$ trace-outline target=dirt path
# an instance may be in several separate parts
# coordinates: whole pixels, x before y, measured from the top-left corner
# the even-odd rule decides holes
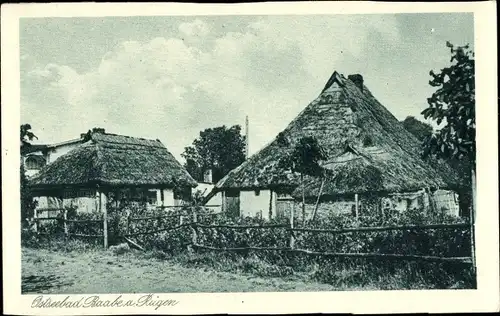
[[[261,278],[252,276],[190,268],[186,268],[168,261],[162,261],[155,259],[147,259],[133,253],[118,255],[103,251],[81,252],[71,252],[67,253],[27,248],[22,249],[22,264],[23,294],[36,293],[70,294],[111,293],[160,293],[183,292],[243,292],[256,291],[260,292],[271,291],[330,291],[335,290],[331,285],[305,282],[298,280],[279,278]]]

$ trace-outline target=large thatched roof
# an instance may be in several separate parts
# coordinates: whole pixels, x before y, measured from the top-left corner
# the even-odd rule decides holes
[[[44,189],[65,186],[90,186],[94,185],[121,186],[152,185],[166,187],[171,187],[175,185],[195,187],[197,183],[159,140],[152,140],[105,133],[101,132],[88,133],[88,141],[55,160],[54,162],[46,166],[36,175],[31,179],[30,184],[33,188]]]
[[[420,143],[413,135],[403,128],[402,124],[381,104],[373,96],[367,87],[363,85],[363,78],[359,75],[345,77],[334,72],[320,95],[301,112],[276,139],[218,182],[216,186],[216,190],[269,188],[294,190],[299,184],[299,176],[285,171],[278,166],[278,161],[293,145],[299,138],[313,135],[328,153],[331,174],[343,174],[330,183],[330,193],[344,194],[354,190],[377,190],[403,191],[426,187],[450,188],[459,183],[453,170],[446,164],[434,162],[432,164],[423,160],[420,156]],[[362,178],[363,170],[367,167],[381,171],[381,183],[375,188],[368,183],[369,179]],[[360,159],[345,159],[349,152]],[[284,145],[280,139],[288,140],[289,145]]]

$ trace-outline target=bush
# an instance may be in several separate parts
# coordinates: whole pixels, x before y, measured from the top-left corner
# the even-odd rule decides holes
[[[68,222],[68,230],[70,234],[97,235],[103,235],[103,214],[98,211],[88,212],[90,213],[84,212],[68,211],[67,216],[68,220],[83,221],[81,222]],[[102,222],[84,222],[87,220],[97,220]]]
[[[351,253],[370,253],[403,254],[451,257],[465,257],[470,255],[470,230],[462,228],[448,228],[444,229],[430,229],[422,230],[416,229],[366,232],[352,232],[337,234],[304,232],[297,235],[296,244],[298,248],[320,251]],[[422,211],[412,211],[401,213],[392,210],[383,220],[380,216],[368,217],[360,217],[358,221],[355,217],[334,215],[320,219],[311,224],[311,228],[320,228],[339,229],[359,226],[366,227],[412,225],[419,225],[449,223],[455,223],[461,220],[441,213],[424,215]]]
[[[200,250],[200,254],[186,261],[189,264],[210,266],[218,270],[247,272],[261,276],[282,276],[300,272],[307,273],[311,279],[332,284],[339,287],[363,286],[388,289],[433,288],[474,288],[474,278],[467,264],[455,263],[412,262],[387,258],[326,257],[277,251],[246,251],[226,253],[216,253]],[[470,257],[470,230],[461,228],[447,228],[445,229],[421,230],[412,229],[404,230],[365,232],[353,232],[337,234],[327,233],[295,232],[295,247],[320,252],[402,254],[447,257]],[[198,244],[220,248],[249,247],[287,247],[290,236],[286,229],[261,229],[199,228],[198,233]],[[428,214],[416,210],[412,212],[400,213],[396,211],[387,212],[385,218],[377,217],[362,217],[357,220],[353,217],[337,215],[320,218],[309,226],[313,228],[336,229],[361,226],[366,227],[455,223],[461,220],[442,213]],[[220,215],[205,223],[212,225],[266,225],[287,223],[288,219],[281,219],[268,221],[257,218],[230,218]]]

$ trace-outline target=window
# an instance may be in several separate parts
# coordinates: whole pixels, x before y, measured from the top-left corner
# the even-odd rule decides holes
[[[149,190],[145,192],[145,194],[146,202],[151,205],[156,205],[157,203],[157,195],[156,190]]]
[[[39,170],[44,166],[46,165],[46,161],[44,157],[40,156],[32,155],[33,156],[28,156],[25,161],[25,165],[27,170]]]
[[[72,190],[65,190],[63,194],[63,197],[66,198],[94,198],[95,196],[95,192],[94,190],[84,189],[76,189]]]

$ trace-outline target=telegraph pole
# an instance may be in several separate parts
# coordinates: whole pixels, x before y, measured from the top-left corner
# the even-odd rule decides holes
[[[245,134],[246,132],[245,139],[245,144],[246,148],[245,149],[245,158],[247,159],[249,156],[249,123],[248,116],[247,114],[245,121]]]

